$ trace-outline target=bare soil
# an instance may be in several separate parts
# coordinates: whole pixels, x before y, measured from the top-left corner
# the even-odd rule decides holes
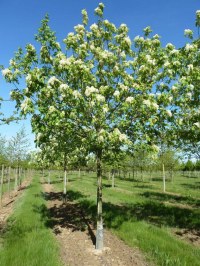
[[[62,198],[62,194],[54,191],[52,185],[48,184],[43,185],[46,198],[48,201],[48,206],[52,229],[60,245],[60,255],[64,265],[77,266],[143,266],[149,265],[145,260],[145,258],[137,248],[131,248],[113,234],[108,230],[104,230],[104,242],[105,248],[101,251],[95,250],[95,232],[93,224],[89,218],[85,217],[84,212],[78,204],[72,201],[67,201],[67,203],[63,205]]]
[[[7,192],[3,194],[2,202],[2,206],[0,208],[0,232],[1,232],[5,229],[6,223],[6,221],[11,214],[12,214],[15,201],[20,197],[21,197],[24,191],[28,186],[30,183],[30,179],[27,179],[23,181],[20,187],[17,191],[11,191],[10,194],[10,196],[8,192]]]
[[[174,232],[175,235],[182,240],[188,242],[193,245],[197,247],[200,247],[200,232],[199,230],[191,229],[175,229]]]

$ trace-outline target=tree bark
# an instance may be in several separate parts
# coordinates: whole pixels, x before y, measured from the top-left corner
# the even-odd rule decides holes
[[[115,186],[115,174],[113,170],[112,177],[112,188],[116,187]]]
[[[64,174],[63,187],[63,203],[66,203],[67,199],[67,170],[65,166],[64,170]]]
[[[10,184],[11,172],[11,168],[9,165],[8,176],[8,193],[10,199]]]
[[[96,153],[97,165],[97,223],[96,240],[96,249],[100,250],[103,249],[103,225],[102,208],[102,151],[100,150]]]
[[[79,168],[79,180],[81,178],[81,174],[80,167]]]
[[[15,170],[15,191],[19,190],[18,189],[18,166]]]
[[[164,163],[162,164],[163,170],[163,192],[167,191],[166,190],[166,180],[165,171],[165,167]]]
[[[4,175],[4,165],[2,165],[2,169],[1,180],[1,185],[0,198],[0,206],[2,206],[2,199],[3,193],[3,189]]]

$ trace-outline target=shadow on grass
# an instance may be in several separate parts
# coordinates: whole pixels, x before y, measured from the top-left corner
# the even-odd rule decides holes
[[[200,212],[196,210],[181,208],[174,206],[167,206],[159,202],[151,201],[135,204],[118,205],[114,205],[110,203],[103,203],[104,221],[108,228],[113,228],[117,229],[121,226],[123,222],[128,221],[139,221],[144,220],[155,225],[160,227],[163,226],[179,227],[177,228],[195,229],[200,232],[200,222],[199,220]],[[80,204],[87,214],[88,213],[95,221],[96,213],[96,207],[93,202],[86,200],[82,200]]]
[[[182,175],[186,178],[198,179],[197,178],[199,177],[192,175]]]
[[[200,200],[198,199],[193,198],[188,196],[184,196],[167,193],[153,192],[148,191],[141,194],[140,195],[147,198],[151,200],[155,200],[160,202],[161,201],[169,201],[169,202],[178,204],[180,203],[190,205],[193,207],[199,207],[200,205]]]
[[[188,184],[186,183],[180,184],[184,187],[190,189],[194,189],[195,190],[200,189],[200,182],[195,182],[195,184]]]
[[[135,187],[137,188],[148,189],[152,189],[153,186],[151,185],[147,185],[143,184],[142,186],[142,184],[140,185],[136,184]]]

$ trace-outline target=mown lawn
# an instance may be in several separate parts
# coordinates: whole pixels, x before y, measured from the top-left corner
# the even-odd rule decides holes
[[[169,181],[166,182],[167,193],[162,193],[162,180],[158,177],[150,179],[148,176],[144,176],[144,181],[140,180],[131,180],[119,178],[115,180],[116,187],[112,189],[111,183],[106,176],[103,180],[104,222],[106,227],[110,229],[127,243],[131,246],[136,246],[140,248],[149,260],[158,265],[176,265],[185,266],[183,265],[193,266],[200,265],[200,249],[187,242],[180,239],[173,233],[174,229],[200,230],[200,196],[199,189],[200,179],[178,175],[174,177],[173,182]],[[94,173],[85,175],[82,174],[81,180],[78,177],[78,173],[73,173],[69,175],[68,195],[69,199],[73,194],[73,200],[77,201],[82,205],[86,215],[91,216],[95,222],[96,212],[96,178]],[[55,174],[53,182],[58,190],[62,190],[62,183],[58,179],[58,175]],[[81,192],[75,194],[70,191],[76,191]]]

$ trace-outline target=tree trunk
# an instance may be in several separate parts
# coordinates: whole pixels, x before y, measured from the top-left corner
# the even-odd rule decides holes
[[[4,165],[2,165],[2,169],[1,180],[1,185],[0,198],[0,206],[2,206],[2,199],[3,193],[3,189],[4,175]]]
[[[163,170],[163,192],[167,191],[166,190],[166,181],[165,183],[166,179],[165,172],[165,167],[164,163],[162,164]]]
[[[8,176],[8,193],[10,199],[10,184],[11,172],[11,168],[9,165]]]
[[[64,185],[63,190],[63,203],[66,203],[67,199],[67,170],[65,166],[64,170],[64,174],[63,187]]]
[[[15,191],[19,190],[18,189],[18,166],[15,170]]]
[[[115,174],[113,170],[112,177],[112,188],[116,187],[115,186]]]
[[[96,249],[100,250],[103,249],[103,225],[102,208],[102,160],[102,152],[101,150],[96,153],[97,165],[97,223],[96,240]]]
[[[81,172],[79,167],[79,180],[81,177]]]

